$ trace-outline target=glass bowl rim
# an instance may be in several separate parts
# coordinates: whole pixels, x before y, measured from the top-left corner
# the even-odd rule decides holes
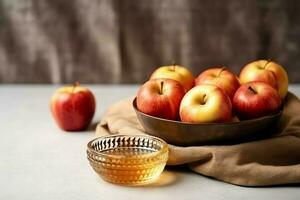
[[[110,134],[112,135],[107,135],[98,137],[88,142],[87,147],[87,152],[91,152],[99,156],[114,159],[129,159],[135,157],[131,155],[123,156],[125,155],[115,155],[104,153],[103,153],[92,148],[92,143],[98,140],[110,138],[123,137],[138,137],[154,139],[159,141],[162,143],[162,147],[159,150],[149,153],[139,155],[143,158],[149,158],[154,157],[162,153],[167,152],[168,154],[168,146],[167,142],[162,139],[161,138],[149,135],[137,134],[130,135],[122,134]],[[138,158],[134,158],[135,160]]]

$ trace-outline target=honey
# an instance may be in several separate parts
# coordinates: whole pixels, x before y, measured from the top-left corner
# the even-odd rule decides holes
[[[162,140],[158,138],[150,136],[141,136],[143,135],[133,136],[115,135],[95,139],[88,144],[88,158],[93,169],[106,181],[119,184],[130,185],[140,185],[149,183],[155,180],[161,173],[165,167],[168,156],[168,148],[166,143]]]

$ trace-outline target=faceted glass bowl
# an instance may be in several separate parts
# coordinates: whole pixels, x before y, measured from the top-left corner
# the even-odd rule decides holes
[[[144,185],[152,182],[159,177],[165,166],[168,158],[168,147],[167,143],[157,137],[142,135],[110,135],[97,138],[89,142],[87,146],[87,154],[90,164],[97,174],[103,179],[109,182],[124,185]]]

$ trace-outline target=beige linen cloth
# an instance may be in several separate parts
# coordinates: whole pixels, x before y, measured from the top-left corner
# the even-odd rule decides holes
[[[174,165],[187,164],[191,170],[201,174],[234,184],[246,186],[262,186],[284,184],[300,183],[300,100],[289,92],[284,109],[283,115],[280,122],[281,130],[279,134],[267,139],[232,145],[212,146],[198,146],[182,147],[169,145],[169,156],[168,165]],[[100,136],[110,134],[146,134],[138,121],[132,106],[132,102],[133,98],[128,98],[120,101],[110,107],[104,115],[101,121],[96,128],[96,136]]]

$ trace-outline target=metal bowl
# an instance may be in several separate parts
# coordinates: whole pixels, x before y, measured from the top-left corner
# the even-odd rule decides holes
[[[203,123],[199,124],[191,123],[187,123],[179,121],[169,120],[151,116],[139,111],[136,105],[136,97],[132,103],[138,119],[142,126],[148,134],[162,138],[164,140],[170,144],[181,146],[185,146],[209,144],[231,144],[253,140],[261,139],[270,136],[276,132],[279,120],[282,115],[283,109],[281,109],[278,113],[254,119],[236,122],[216,123]]]

